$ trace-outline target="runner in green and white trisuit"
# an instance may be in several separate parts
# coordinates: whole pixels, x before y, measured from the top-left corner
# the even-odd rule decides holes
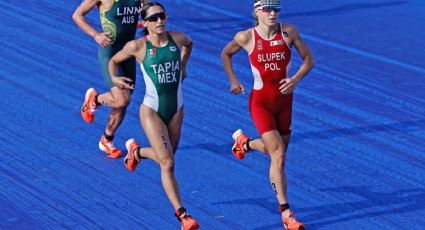
[[[145,37],[127,43],[123,49],[113,56],[109,64],[109,72],[111,73],[112,81],[117,87],[125,89],[133,89],[132,79],[125,76],[119,76],[115,74],[119,64],[135,56],[143,72],[146,88],[146,93],[140,109],[140,120],[145,133],[150,143],[151,147],[140,148],[134,139],[129,139],[126,143],[128,152],[124,162],[128,170],[134,171],[142,159],[146,158],[151,159],[160,165],[162,184],[168,198],[175,210],[175,214],[181,223],[182,229],[187,230],[197,229],[200,224],[190,216],[182,205],[179,189],[174,173],[174,155],[177,149],[180,138],[183,118],[183,102],[181,88],[181,84],[186,74],[186,65],[192,49],[192,40],[182,32],[166,32],[167,15],[163,6],[155,2],[150,2],[144,6],[141,13]]]
[[[116,148],[112,142],[116,131],[124,118],[127,107],[130,102],[130,95],[132,91],[127,89],[120,89],[114,86],[108,70],[108,63],[112,56],[122,49],[127,42],[133,40],[137,29],[138,20],[142,5],[148,0],[83,0],[79,7],[75,11],[73,15],[73,19],[78,26],[86,33],[92,37],[99,45],[98,57],[104,81],[110,90],[106,93],[98,94],[95,89],[91,88],[86,91],[85,99],[81,111],[82,118],[88,123],[94,122],[95,109],[98,109],[100,105],[106,105],[112,108],[104,132],[99,142],[99,148],[106,153],[108,157],[117,158],[122,155],[120,150]],[[133,79],[133,85],[135,84],[136,68],[134,58],[121,63],[117,69],[119,73]],[[90,25],[84,16],[89,12],[96,7],[99,9],[102,31],[98,32],[95,28]]]
[[[145,39],[146,49],[145,57],[140,66],[142,70],[146,86],[146,93],[144,99],[143,104],[156,111],[165,124],[168,124],[172,118],[183,105],[183,101],[181,89],[181,53],[179,48],[174,41],[171,35],[167,32],[168,43],[163,47],[155,47],[150,40]]]

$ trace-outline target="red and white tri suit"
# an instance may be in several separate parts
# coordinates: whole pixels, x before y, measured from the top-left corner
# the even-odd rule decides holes
[[[261,135],[269,131],[276,130],[282,135],[289,135],[291,131],[292,107],[293,94],[282,94],[279,89],[281,80],[287,77],[290,67],[291,53],[291,49],[284,37],[279,23],[279,29],[273,38],[269,40],[262,38],[258,33],[255,28],[252,29],[254,36],[254,50],[249,54],[249,58],[254,79],[254,84],[253,89],[250,95],[249,104],[250,113],[254,123],[258,131]]]

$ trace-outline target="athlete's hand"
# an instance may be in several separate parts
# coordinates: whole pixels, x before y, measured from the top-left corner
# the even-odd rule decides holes
[[[238,94],[242,93],[245,94],[245,90],[244,86],[240,83],[238,82],[234,82],[236,83],[232,83],[231,86],[230,90],[229,91],[233,94]]]
[[[129,78],[125,77],[111,77],[112,83],[120,89],[127,89],[129,90],[134,89],[134,85],[132,84],[133,80]]]
[[[111,43],[111,39],[107,36],[112,32],[101,32],[103,33],[99,33],[94,36],[95,41],[103,48],[110,45]]]
[[[280,92],[283,94],[288,94],[292,93],[295,89],[298,83],[298,81],[293,78],[284,78],[286,79],[282,79],[279,83],[281,84],[279,88]]]

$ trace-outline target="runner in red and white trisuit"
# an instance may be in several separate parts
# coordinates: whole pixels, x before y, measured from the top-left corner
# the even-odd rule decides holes
[[[287,197],[287,183],[284,169],[286,154],[288,148],[291,131],[292,102],[293,92],[299,81],[305,77],[315,64],[309,49],[302,39],[294,26],[277,22],[280,9],[280,0],[254,0],[254,15],[256,19],[256,26],[247,30],[238,32],[230,43],[222,50],[222,60],[231,85],[230,92],[234,94],[244,93],[245,89],[235,75],[232,64],[232,56],[242,48],[248,52],[254,79],[254,86],[250,96],[249,106],[252,119],[262,139],[251,140],[240,129],[234,132],[232,136],[236,142],[232,148],[233,154],[239,159],[243,159],[248,152],[253,149],[269,155],[271,159],[270,170],[269,174],[271,185],[276,194],[279,204],[279,209],[282,215],[282,219],[285,229],[294,230],[304,229],[304,225],[296,219],[288,204]],[[295,47],[304,62],[292,77],[288,76],[291,57],[291,47]]]
[[[281,80],[286,78],[290,67],[291,51],[290,45],[288,45],[289,39],[282,34],[282,28],[278,26],[277,31],[268,39],[262,37],[259,33],[256,28],[250,29],[252,35],[254,47],[249,54],[249,58],[254,79],[254,86],[250,96],[250,112],[255,125],[261,135],[269,131],[278,130],[281,135],[288,135],[290,130],[292,107],[292,92],[288,94],[283,94],[279,89]]]

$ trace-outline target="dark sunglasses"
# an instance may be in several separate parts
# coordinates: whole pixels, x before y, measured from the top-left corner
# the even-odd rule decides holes
[[[167,16],[165,12],[159,12],[161,13],[156,13],[147,17],[144,19],[145,21],[154,22],[158,21],[158,18],[162,19],[160,20],[164,20],[168,17]]]
[[[262,12],[269,13],[271,13],[273,11],[277,13],[279,13],[281,11],[281,7],[271,6],[264,6],[261,8]]]

